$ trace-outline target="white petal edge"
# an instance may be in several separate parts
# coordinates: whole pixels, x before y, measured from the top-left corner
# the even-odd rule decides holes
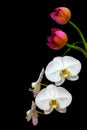
[[[68,92],[69,91],[64,88],[59,86],[58,87],[52,84],[48,85],[46,88],[47,90],[47,94],[48,98],[52,99],[52,98],[56,99],[54,98],[58,99],[62,98],[66,98],[70,96],[71,98],[71,94]],[[54,96],[54,97],[53,98],[53,96]]]
[[[71,81],[75,81],[79,79],[79,76],[77,75],[75,76],[67,76],[69,77],[65,78]]]
[[[55,82],[55,85],[58,86],[64,83],[65,82],[65,78],[61,78],[61,80],[57,82]]]
[[[65,108],[61,109],[57,107],[55,110],[61,113],[66,113],[67,111],[67,109]]]
[[[51,108],[47,110],[44,110],[44,114],[49,114],[55,109]]]

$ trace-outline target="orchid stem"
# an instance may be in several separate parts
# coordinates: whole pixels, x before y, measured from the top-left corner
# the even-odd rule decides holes
[[[36,111],[40,114],[45,114],[42,112]]]
[[[71,48],[69,48],[64,52],[63,56],[64,56],[69,52]],[[77,43],[73,43],[73,45],[75,45],[79,42],[75,42]]]
[[[87,52],[83,49],[80,47],[72,45],[68,43],[67,42],[66,46],[73,49],[80,51],[85,57],[87,60]]]
[[[41,83],[40,84],[47,87],[48,85]]]
[[[75,24],[71,21],[69,21],[69,24],[77,31],[81,38],[86,51],[87,51],[87,43],[82,32],[81,31],[77,26],[76,24]]]

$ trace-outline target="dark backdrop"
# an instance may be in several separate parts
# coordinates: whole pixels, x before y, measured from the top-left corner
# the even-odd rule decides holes
[[[86,109],[87,109],[86,104],[86,83],[87,65],[87,61],[81,53],[74,50],[72,50],[68,53],[67,54],[75,57],[81,61],[82,65],[82,69],[79,75],[80,79],[77,81],[73,82],[65,81],[64,85],[61,86],[63,86],[71,92],[73,96],[73,100],[71,105],[69,106],[67,114],[63,114],[55,112],[55,111],[49,115],[40,115],[39,118],[39,124],[35,127],[32,125],[31,120],[28,124],[25,118],[26,111],[30,108],[31,102],[33,98],[32,93],[28,91],[29,87],[31,86],[31,82],[36,81],[42,67],[44,67],[51,61],[53,57],[62,55],[65,50],[63,49],[58,51],[54,51],[52,50],[46,45],[47,41],[47,36],[50,35],[50,28],[58,26],[55,22],[50,18],[49,13],[54,10],[54,8],[61,6],[65,6],[69,8],[71,10],[72,14],[71,20],[77,24],[80,28],[85,36],[86,40],[87,38],[87,32],[86,7],[86,3],[84,0],[80,2],[79,0],[47,0],[45,1],[34,0],[30,1],[25,1],[17,3],[3,3],[0,14],[2,16],[4,16],[4,18],[1,17],[1,28],[2,26],[1,32],[2,58],[4,65],[4,74],[7,80],[7,85],[9,89],[9,92],[8,97],[9,97],[8,101],[10,101],[10,110],[7,104],[8,114],[7,120],[9,117],[9,121],[8,125],[13,129],[13,128],[26,130],[41,129],[51,129],[49,128],[58,129],[77,129],[81,126],[83,130],[86,126],[86,118],[87,114]],[[75,39],[79,39],[79,38],[76,32],[67,24],[63,26],[59,26],[62,29],[68,33],[71,42],[75,37]]]
[[[23,74],[24,100],[24,116],[25,118],[25,113],[28,109],[30,106],[32,98],[32,94],[28,90],[32,82],[36,80],[40,71],[43,66],[45,67],[49,62],[54,57],[58,55],[62,55],[64,49],[61,50],[56,52],[47,47],[46,42],[47,44],[47,37],[50,33],[50,28],[55,27],[58,25],[50,18],[49,13],[56,7],[61,6],[65,6],[71,9],[72,15],[72,21],[76,23],[81,29],[86,38],[87,38],[86,34],[87,32],[87,21],[85,15],[85,2],[83,1],[79,2],[79,0],[74,1],[72,0],[60,0],[34,1],[32,0],[31,11],[29,8],[29,3],[25,2],[25,7],[27,11],[26,11],[25,15],[29,17],[24,21],[27,21],[25,27],[28,33],[26,33],[26,41],[23,49],[24,51],[24,57],[23,62],[25,62],[25,65],[23,66],[24,76]],[[82,70],[80,74],[80,78],[77,82],[72,82],[66,81],[63,86],[71,92],[73,96],[73,100],[71,105],[70,105],[67,113],[65,114],[58,113],[54,111],[54,112],[49,115],[45,116],[41,115],[39,117],[39,123],[35,128],[33,127],[31,122],[27,123],[25,119],[24,120],[24,129],[28,130],[29,129],[47,129],[51,128],[56,129],[78,129],[78,127],[82,127],[83,130],[85,126],[86,128],[85,120],[86,114],[87,116],[86,109],[87,107],[85,106],[86,100],[86,79],[85,75],[87,72],[87,61],[82,54],[76,51],[72,50],[68,54],[73,56],[80,60],[82,63]],[[66,31],[70,38],[70,41],[73,41],[73,39],[79,39],[79,38],[76,32],[68,25],[64,25],[63,27],[59,26],[62,29]],[[30,49],[31,53],[29,55],[29,51]],[[30,69],[30,63],[32,67]],[[32,26],[31,28],[30,30],[30,26]]]

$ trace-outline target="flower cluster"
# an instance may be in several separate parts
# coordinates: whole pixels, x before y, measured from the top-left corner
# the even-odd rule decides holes
[[[74,57],[66,55],[65,54],[67,53],[67,49],[63,56],[57,56],[52,59],[45,68],[45,70],[43,67],[36,82],[31,83],[31,88],[29,88],[29,91],[32,91],[34,99],[36,99],[32,101],[31,108],[26,113],[26,117],[27,121],[30,121],[32,118],[32,122],[35,127],[38,123],[38,115],[41,114],[49,114],[54,110],[61,113],[66,113],[67,111],[67,107],[71,104],[72,100],[72,94],[62,86],[61,85],[66,81],[64,80],[75,81],[79,79],[79,75],[82,66],[80,61]],[[68,23],[77,31],[80,36],[81,40],[79,41],[81,42],[77,41],[72,44],[67,43],[69,39],[68,38],[67,34],[65,32],[58,28],[52,28],[51,31],[52,35],[47,37],[47,44],[50,48],[54,50],[58,50],[64,47],[65,46],[69,47],[68,50],[69,52],[71,48],[81,52],[85,57],[86,59],[87,57],[87,44],[85,39],[81,31],[74,23],[70,21],[71,17],[71,12],[68,8],[64,7],[58,7],[51,13],[50,14],[51,17],[57,24],[64,25]],[[51,83],[47,85],[42,83],[43,77],[44,75],[48,81],[49,80]],[[82,48],[76,45],[82,42],[83,47],[84,48]],[[38,111],[39,108],[42,111]],[[44,88],[42,87],[43,85],[44,87]]]

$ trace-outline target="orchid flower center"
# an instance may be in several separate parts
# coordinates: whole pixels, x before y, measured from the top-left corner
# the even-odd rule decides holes
[[[69,71],[67,69],[63,69],[60,73],[61,76],[63,77],[67,77],[69,75]]]
[[[51,100],[49,104],[50,104],[50,107],[55,108],[59,105],[58,101],[56,100]]]

